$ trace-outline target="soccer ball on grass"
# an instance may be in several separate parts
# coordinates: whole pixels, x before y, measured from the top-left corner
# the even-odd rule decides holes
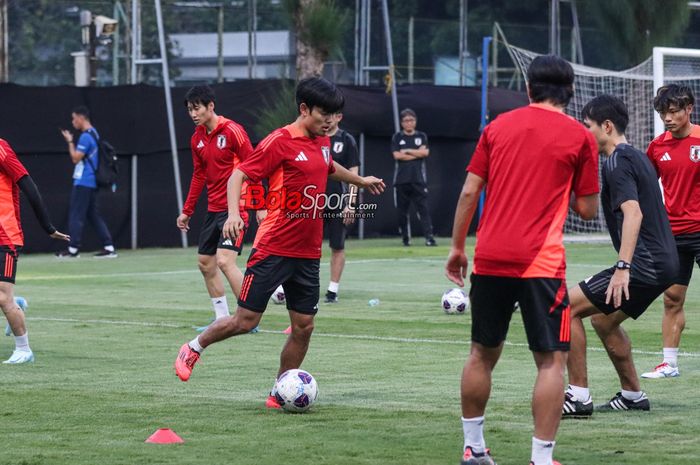
[[[442,297],[442,309],[447,314],[463,314],[469,309],[469,298],[460,288],[454,288],[445,292]]]
[[[298,413],[306,412],[316,401],[318,394],[318,387],[316,381],[311,374],[305,371],[297,369],[292,369],[281,374],[277,380],[274,391],[275,398],[282,408],[287,412]]]
[[[284,304],[286,299],[284,290],[282,286],[280,284],[271,296],[271,299],[274,304]]]

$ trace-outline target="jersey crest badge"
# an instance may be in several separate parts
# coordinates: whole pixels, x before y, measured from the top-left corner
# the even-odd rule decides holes
[[[422,142],[422,138],[418,137],[414,138],[414,140],[415,146],[421,146]]]
[[[694,145],[690,147],[690,160],[696,163],[700,161],[700,146],[696,145]]]
[[[219,134],[217,138],[217,147],[220,149],[224,149],[226,146],[226,136],[222,134]]]
[[[342,142],[335,142],[333,146],[333,152],[336,153],[340,153],[342,152],[344,147],[344,143]]]
[[[326,164],[329,164],[330,156],[330,147],[326,146],[322,146],[321,149]]]

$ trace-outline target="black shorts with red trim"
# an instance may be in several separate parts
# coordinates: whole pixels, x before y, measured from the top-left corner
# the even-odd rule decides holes
[[[690,234],[680,235],[674,237],[679,257],[679,263],[680,263],[678,275],[673,284],[688,286],[691,279],[694,266],[697,263],[700,267],[700,233],[694,233]]]
[[[7,282],[13,284],[15,283],[17,264],[21,247],[19,246],[12,246],[0,245],[0,282]]]
[[[600,272],[579,283],[580,288],[584,294],[595,307],[605,314],[610,314],[620,310],[631,318],[636,319],[644,313],[651,303],[659,297],[671,284],[670,282],[659,285],[640,283],[631,280],[628,286],[629,294],[629,300],[626,300],[623,295],[622,304],[619,308],[615,308],[612,301],[606,305],[606,293],[611,279],[615,271],[615,267],[611,267]]]
[[[472,274],[470,295],[472,318],[472,341],[491,348],[499,347],[505,340],[516,302],[518,302],[524,324],[530,350],[534,352],[568,351],[570,346],[570,308],[565,279],[547,278],[523,278],[492,276]]]
[[[235,240],[224,238],[222,232],[224,224],[228,217],[228,212],[207,212],[199,237],[198,246],[198,253],[202,255],[215,255],[218,249],[223,249],[232,250],[240,254],[242,250],[243,240],[247,226],[247,217],[243,218],[246,223],[246,227]]]
[[[287,309],[305,314],[314,315],[318,312],[319,290],[319,275],[320,259],[286,257],[265,254],[255,249],[252,249],[243,281],[238,301],[238,305],[249,310],[261,313],[265,311],[270,298],[279,285],[283,285]]]

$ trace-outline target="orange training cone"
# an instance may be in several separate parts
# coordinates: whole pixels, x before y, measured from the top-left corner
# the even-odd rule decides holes
[[[183,443],[185,441],[180,437],[172,430],[168,428],[161,428],[154,432],[149,438],[145,440],[146,443],[165,444],[179,443]]]

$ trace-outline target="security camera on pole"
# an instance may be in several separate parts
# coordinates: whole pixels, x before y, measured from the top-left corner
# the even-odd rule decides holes
[[[111,41],[111,36],[115,31],[118,24],[117,20],[101,15],[95,16],[88,10],[80,10],[81,40],[84,50],[70,54],[74,57],[75,71],[75,86],[88,86],[96,84],[96,70],[97,66],[96,53],[96,44],[108,45]]]

